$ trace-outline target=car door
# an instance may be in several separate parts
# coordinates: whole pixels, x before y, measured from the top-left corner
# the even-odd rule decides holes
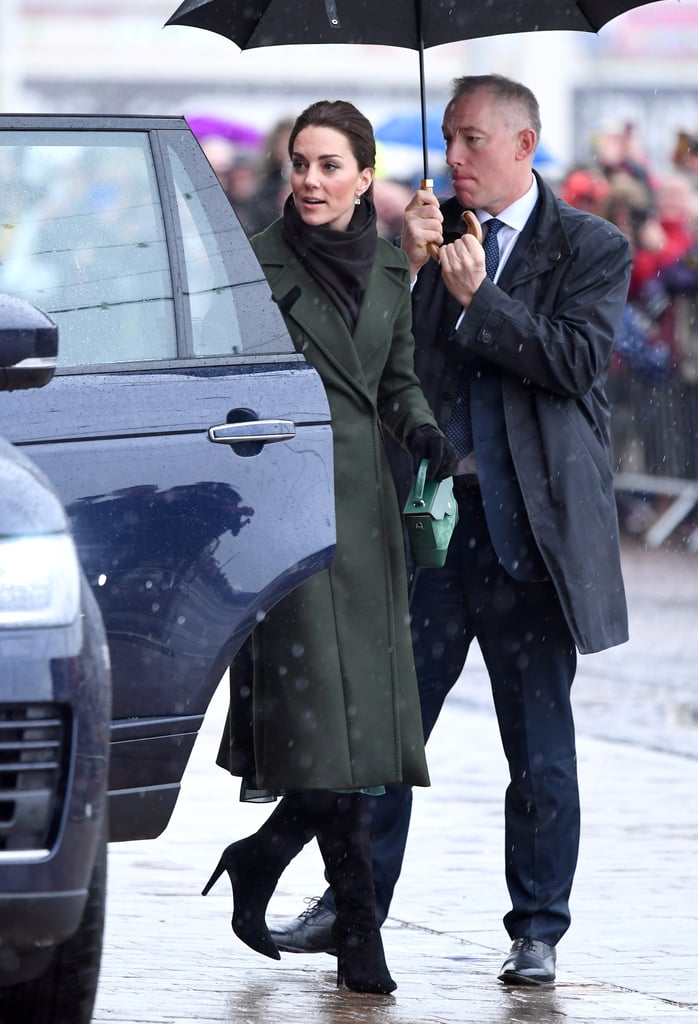
[[[214,688],[254,625],[282,595],[331,561],[335,539],[331,426],[324,388],[316,372],[295,351],[258,263],[224,193],[185,121],[179,118],[0,117],[0,291],[26,298],[45,311],[59,326],[59,364],[54,380],[44,389],[7,395],[0,412],[0,432],[25,449],[53,481],[68,511],[82,564],[103,613],[114,671],[111,770],[112,840],[158,835],[170,817],[186,761]]]

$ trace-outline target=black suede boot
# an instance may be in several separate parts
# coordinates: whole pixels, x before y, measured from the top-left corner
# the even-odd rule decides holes
[[[345,794],[331,794],[325,811],[316,818],[318,844],[326,867],[327,876],[335,894],[336,918],[332,928],[332,937],[338,959],[337,983],[358,992],[388,994],[397,987],[387,968],[380,931],[377,922],[368,830],[363,810],[363,796],[358,793]]]
[[[233,892],[234,906],[231,924],[236,935],[255,951],[274,959],[280,959],[280,953],[269,932],[265,920],[266,909],[283,870],[315,834],[312,814],[308,813],[304,794],[292,794],[284,797],[269,817],[254,834],[226,847],[215,870],[201,893],[206,895],[224,871],[228,872]]]

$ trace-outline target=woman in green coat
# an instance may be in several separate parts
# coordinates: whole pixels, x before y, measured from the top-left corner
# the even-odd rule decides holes
[[[205,893],[225,869],[229,872],[234,894],[233,930],[251,947],[278,960],[279,955],[263,916],[282,870],[312,836],[316,837],[338,900],[333,934],[339,969],[350,989],[386,993],[396,987],[386,966],[377,922],[362,792],[397,783],[429,785],[409,627],[406,571],[400,510],[382,441],[385,428],[419,460],[429,458],[431,478],[450,475],[456,455],[437,427],[414,372],[408,268],[404,253],[377,235],[375,209],[371,200],[376,146],[369,121],[350,103],[322,101],[306,109],[295,122],[289,141],[292,190],[282,216],[252,242],[296,347],[319,372],[327,392],[333,424],[337,545],[332,567],[302,584],[274,608],[252,634],[252,718],[255,788],[286,794],[259,832],[226,848]],[[232,674],[230,718],[218,762],[234,772],[240,763],[234,709],[238,692]]]

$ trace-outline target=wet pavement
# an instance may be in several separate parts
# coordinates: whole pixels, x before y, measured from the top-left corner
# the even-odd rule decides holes
[[[399,988],[392,997],[364,996],[334,988],[332,957],[284,954],[278,963],[258,956],[237,940],[230,929],[232,898],[225,877],[204,900],[199,894],[224,845],[254,830],[270,809],[239,805],[235,783],[213,764],[225,706],[225,690],[219,690],[193,754],[173,820],[160,840],[111,846],[107,933],[94,1024],[359,1024],[483,1024],[698,1021],[698,556],[629,546],[623,558],[631,613],[631,641],[619,649],[581,659],[575,690],[583,829],[579,864],[572,901],[573,925],[558,947],[558,984],[546,990],[508,989],[495,980],[509,944],[500,920],[508,905],[503,876],[502,808],[506,771],[481,665],[474,658],[455,689],[429,744],[432,789],[417,792],[405,867],[383,932],[387,961]],[[310,844],[286,871],[270,906],[268,917],[281,920],[298,914],[305,898],[322,892],[322,866],[315,844]]]

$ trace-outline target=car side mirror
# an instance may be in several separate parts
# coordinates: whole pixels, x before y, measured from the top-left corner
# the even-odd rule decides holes
[[[45,313],[26,300],[5,294],[0,294],[0,390],[7,391],[44,387],[52,378],[56,367],[58,350],[58,327]]]

